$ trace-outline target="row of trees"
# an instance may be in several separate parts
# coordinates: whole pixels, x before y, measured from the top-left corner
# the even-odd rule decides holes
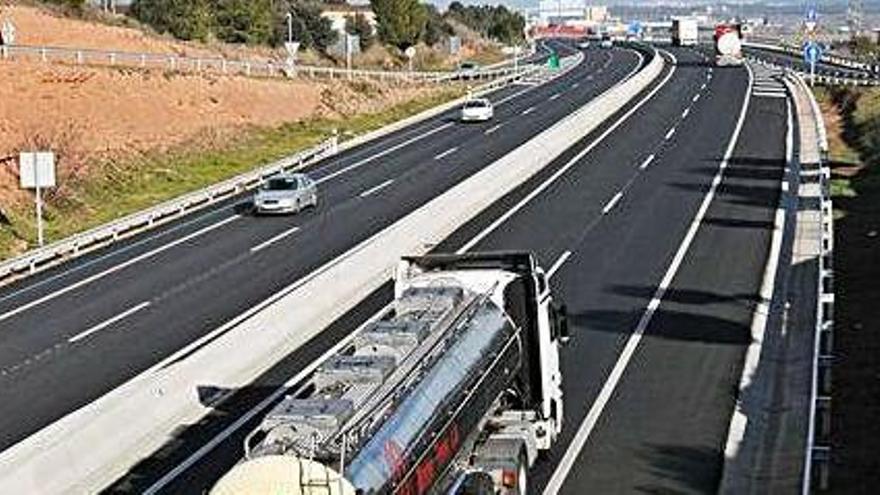
[[[315,48],[322,51],[337,41],[337,36],[331,27],[330,21],[321,17],[321,5],[308,0],[135,0],[132,6],[132,15],[160,32],[167,32],[178,38],[188,40],[203,40],[213,37],[226,42],[279,45],[287,36],[287,13],[293,16],[293,36],[306,48]],[[454,1],[445,15],[441,14],[435,6],[415,0],[371,0],[371,6],[377,18],[379,39],[384,43],[403,49],[421,42],[434,45],[454,33],[448,18],[454,19],[470,27],[483,35],[505,43],[515,43],[521,39],[525,19],[502,6],[466,6]],[[364,16],[358,14],[347,23],[346,32],[360,36],[362,48],[367,48],[375,39],[370,24]]]

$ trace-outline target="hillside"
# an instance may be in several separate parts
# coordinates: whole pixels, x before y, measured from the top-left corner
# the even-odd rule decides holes
[[[410,111],[455,94],[456,90],[369,83],[257,79],[241,77],[174,73],[166,71],[83,67],[8,60],[0,62],[0,218],[0,258],[23,251],[34,243],[32,194],[19,189],[15,160],[20,149],[51,148],[58,154],[60,187],[50,192],[47,213],[50,240],[244,170],[327,136],[334,126],[343,130],[380,124],[405,110]],[[186,54],[225,53],[258,53],[259,49],[181,43],[134,29],[62,17],[40,8],[6,5],[0,15],[11,18],[18,28],[17,43]],[[110,197],[119,204],[105,204],[109,198],[94,191],[122,185],[131,197]],[[156,177],[164,177],[156,191]]]

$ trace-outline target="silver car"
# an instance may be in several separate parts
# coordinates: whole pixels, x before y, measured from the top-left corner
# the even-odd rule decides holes
[[[305,174],[298,173],[296,174],[282,174],[271,177],[259,188],[254,197],[254,207],[256,213],[294,213],[310,206],[317,206],[318,199],[316,183]]]

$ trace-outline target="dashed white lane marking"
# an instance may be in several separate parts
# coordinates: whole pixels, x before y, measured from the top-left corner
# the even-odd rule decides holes
[[[552,264],[548,271],[546,275],[549,280],[568,259],[572,255],[571,251],[567,250]]]
[[[707,87],[707,83],[703,83],[701,86],[701,90],[705,90]]]
[[[485,129],[484,134],[488,135],[493,133],[499,129],[504,125],[502,124],[498,124],[486,130]]]
[[[121,313],[98,324],[68,339],[68,343],[75,343],[95,333],[100,331],[129,316],[150,306],[150,302],[145,301]]]
[[[675,134],[676,130],[676,128],[674,127],[670,129],[669,130],[666,134],[664,139],[667,140],[668,140]]]
[[[253,246],[250,250],[251,253],[257,252],[291,235],[300,229],[298,227],[294,227],[280,233],[265,241],[257,245]]]
[[[604,207],[602,211],[602,215],[608,214],[617,204],[623,196],[623,192],[618,192]]]
[[[458,147],[454,147],[452,148],[447,150],[439,154],[435,155],[434,159],[436,160],[440,160],[449,155],[456,152],[458,149]]]
[[[575,89],[579,87],[579,83],[576,82],[571,85],[572,89]]]
[[[690,108],[688,107],[682,112],[681,117],[683,119],[687,117],[690,111]]]
[[[561,93],[556,93],[549,98],[550,101],[554,101],[555,100],[561,96]]]
[[[530,107],[521,112],[521,115],[527,115],[535,110],[535,107],[533,106],[531,107]]]
[[[651,154],[646,158],[640,166],[640,170],[645,170],[652,162],[655,158],[655,154]]]
[[[387,187],[395,181],[393,179],[389,179],[382,183],[363,192],[358,195],[362,198],[372,195]]]
[[[735,128],[731,136],[723,159],[709,189],[675,255],[634,331],[629,337],[615,364],[597,397],[557,465],[543,492],[544,495],[553,495],[558,493],[590,435],[596,426],[603,411],[610,400],[641,340],[680,266],[705,216],[724,175],[726,169],[741,132],[749,106],[750,95],[753,78],[751,71],[747,66],[749,73],[749,83]]]
[[[698,93],[697,94],[696,93],[692,99],[692,102],[695,103],[700,99],[701,95],[702,94]]]
[[[89,277],[83,279],[75,283],[27,303],[19,306],[14,309],[0,315],[0,321],[2,321],[79,288],[109,275],[141,261],[149,258],[220,227],[241,217],[236,214],[169,243],[123,262]]]

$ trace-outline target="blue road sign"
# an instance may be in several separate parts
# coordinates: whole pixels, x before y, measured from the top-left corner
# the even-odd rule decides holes
[[[642,26],[640,22],[638,21],[634,21],[629,24],[628,29],[628,33],[634,35],[639,35],[642,31]]]
[[[814,64],[818,62],[821,58],[822,52],[821,46],[817,43],[813,41],[808,41],[810,42],[805,43],[803,51],[804,58],[807,63]]]

